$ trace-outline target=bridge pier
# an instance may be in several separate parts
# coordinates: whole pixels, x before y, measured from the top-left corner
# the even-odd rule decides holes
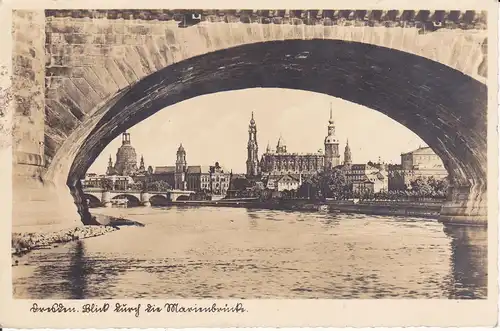
[[[444,223],[472,225],[483,226],[487,226],[488,220],[487,195],[486,187],[482,185],[476,185],[471,187],[461,186],[452,188],[450,200],[443,205],[440,215],[440,221]]]
[[[39,172],[44,170],[39,167],[32,165],[15,164],[13,167],[13,202],[12,224],[13,232],[49,232],[81,225],[81,217],[78,212],[75,202],[70,193],[69,189],[65,184],[59,185],[55,183],[40,180],[38,176]]]
[[[140,197],[141,205],[146,207],[150,207],[151,206],[150,199],[150,194],[145,192],[141,192]]]
[[[111,195],[109,191],[103,191],[101,200],[103,207],[104,207],[108,208],[112,206],[111,199]]]
[[[43,10],[30,11],[15,10],[12,16],[17,28],[13,32],[16,47],[12,51],[13,60],[12,67],[12,92],[13,96],[12,137],[12,232],[39,232],[52,231],[81,225],[81,218],[66,182],[66,178],[42,179],[47,169],[47,163],[51,157],[46,155],[47,145],[45,124],[51,122],[46,122],[44,90],[45,90],[45,14]],[[32,28],[23,28],[28,26]]]

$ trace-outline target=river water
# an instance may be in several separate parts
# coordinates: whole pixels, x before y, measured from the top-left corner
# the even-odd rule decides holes
[[[59,298],[72,299],[85,298],[108,299],[159,298],[324,298],[337,299],[360,298],[447,298],[452,299],[487,298],[487,284],[486,230],[481,228],[446,227],[434,220],[398,217],[257,210],[239,208],[183,207],[148,208],[140,207],[125,209],[99,209],[95,211],[123,217],[143,223],[145,227],[127,226],[106,235],[69,243],[45,250],[34,251],[19,259],[19,265],[13,268],[13,289],[15,298]]]

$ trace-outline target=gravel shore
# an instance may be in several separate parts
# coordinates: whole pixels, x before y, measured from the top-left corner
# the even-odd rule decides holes
[[[102,235],[106,233],[118,230],[117,226],[81,226],[56,232],[46,233],[12,233],[12,246],[11,251],[12,255],[22,255],[32,250],[51,246],[52,244],[63,243],[75,240],[98,236]]]

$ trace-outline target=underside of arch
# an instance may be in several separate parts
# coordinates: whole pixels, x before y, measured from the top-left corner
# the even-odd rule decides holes
[[[486,191],[487,137],[487,86],[454,69],[422,57],[391,49],[366,44],[333,40],[293,40],[252,44],[223,50],[179,62],[150,75],[132,86],[119,97],[95,113],[100,119],[93,119],[92,127],[85,130],[88,134],[72,137],[66,142],[80,145],[68,159],[73,161],[67,172],[67,183],[78,205],[82,194],[76,184],[107,144],[122,132],[166,107],[185,100],[210,93],[251,88],[282,88],[303,90],[331,95],[381,112],[410,129],[429,145],[441,158],[456,187],[473,187],[480,195]],[[80,206],[80,212],[85,220],[88,216],[87,212]]]

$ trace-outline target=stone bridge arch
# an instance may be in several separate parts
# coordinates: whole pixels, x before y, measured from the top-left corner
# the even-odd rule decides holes
[[[70,187],[80,178],[106,145],[123,131],[169,105],[204,94],[258,87],[274,87],[305,90],[335,96],[381,112],[402,124],[422,138],[442,159],[456,186],[468,197],[461,200],[471,206],[460,205],[452,210],[455,214],[474,218],[479,211],[486,188],[486,113],[487,87],[471,77],[449,67],[422,57],[386,48],[359,43],[319,40],[295,40],[246,45],[212,53],[180,62],[149,76],[133,86],[117,99],[101,107],[98,124],[90,124],[86,138],[70,159],[75,160],[68,172],[68,183]],[[66,143],[75,144],[82,140],[75,135],[75,141]]]
[[[111,193],[109,196],[110,200],[117,199],[121,199],[126,198],[128,201],[133,203],[134,205],[139,206],[141,205],[141,201],[140,197],[136,194],[124,192],[121,192],[117,193]]]
[[[14,39],[19,40],[15,53],[14,77],[31,88],[28,95],[15,95],[20,99],[32,103],[26,106],[19,102],[14,132],[17,137],[17,164],[30,164],[33,171],[42,181],[29,181],[39,191],[59,191],[67,182],[84,219],[89,215],[81,207],[82,194],[76,179],[81,176],[103,147],[121,132],[164,107],[202,94],[257,87],[274,87],[298,89],[327,94],[364,105],[387,115],[406,126],[426,141],[443,160],[459,188],[467,187],[457,199],[463,202],[449,210],[451,214],[471,216],[480,213],[478,201],[483,201],[486,185],[486,103],[485,68],[486,30],[481,25],[486,13],[417,13],[418,19],[389,11],[381,15],[368,11],[361,22],[353,11],[324,11],[314,24],[309,24],[311,11],[279,11],[268,25],[263,14],[239,11],[240,22],[235,22],[226,14],[223,20],[208,18],[221,15],[216,10],[195,26],[181,29],[173,13],[162,11],[165,19],[145,17],[132,11],[128,17],[113,17],[122,14],[111,11],[84,11],[36,12],[16,11]],[[45,26],[45,43],[40,45],[41,36],[23,36],[23,29],[33,24]],[[425,34],[415,24],[424,22],[437,26],[451,20],[454,24]],[[372,21],[385,23],[381,26],[370,26]],[[39,66],[45,66],[45,74],[39,74]],[[27,72],[30,81],[21,81]],[[40,105],[45,108],[44,115],[40,115]],[[410,27],[399,25],[408,20]],[[396,26],[385,24],[392,19]],[[253,17],[261,15],[257,23]],[[84,152],[90,156],[86,161]]]
[[[165,194],[151,194],[150,198],[149,200],[152,206],[158,206],[167,205],[169,201],[169,200]]]
[[[92,193],[85,192],[84,195],[84,197],[86,201],[86,205],[89,207],[101,207],[102,205],[102,200],[101,202],[102,194],[99,196],[98,196]]]

